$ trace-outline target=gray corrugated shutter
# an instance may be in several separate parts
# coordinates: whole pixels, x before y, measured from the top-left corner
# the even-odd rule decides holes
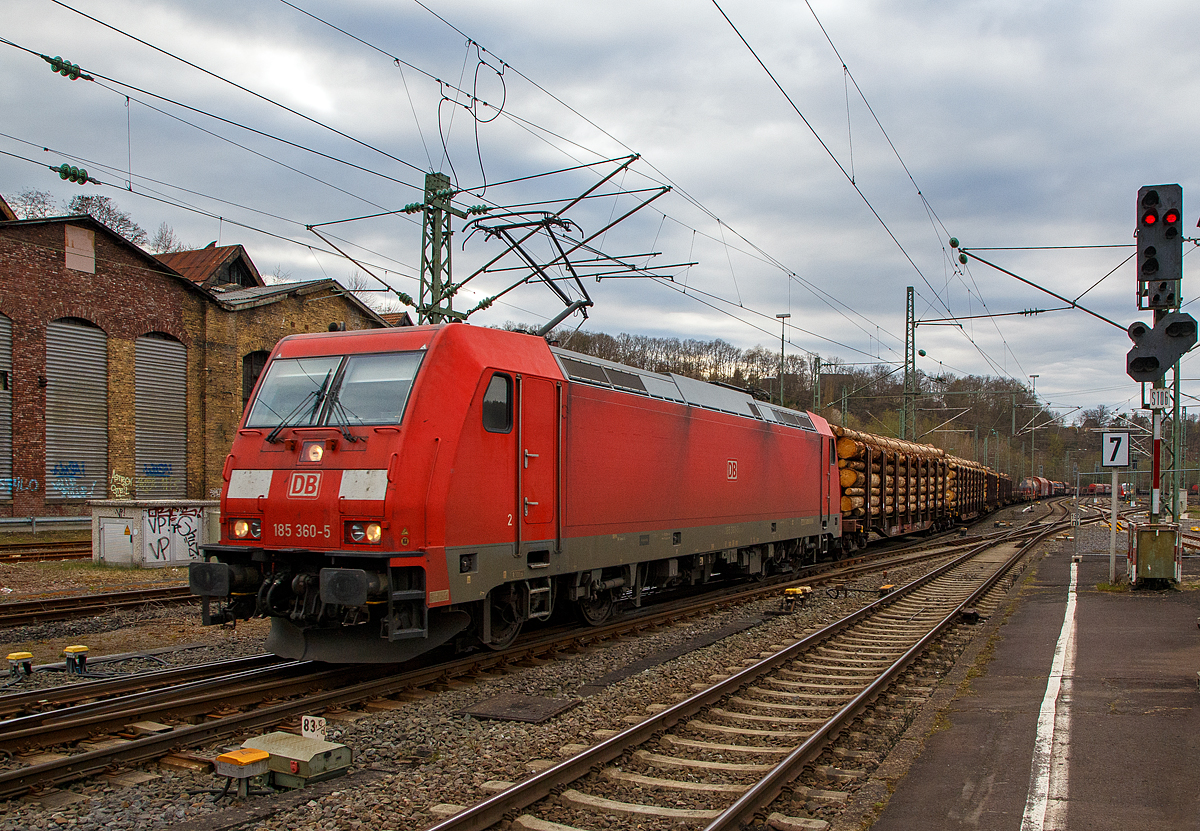
[[[141,337],[136,340],[136,491],[139,498],[186,498],[186,453],[187,435],[186,414],[187,362],[186,348],[176,341],[155,337]]]
[[[12,425],[12,403],[11,390],[12,368],[11,354],[12,334],[12,323],[8,317],[0,314],[0,500],[10,500],[13,494]]]
[[[46,446],[45,495],[48,500],[70,500],[103,499],[107,494],[108,409],[107,404],[107,337],[101,329],[79,323],[59,320],[48,324],[46,339]]]

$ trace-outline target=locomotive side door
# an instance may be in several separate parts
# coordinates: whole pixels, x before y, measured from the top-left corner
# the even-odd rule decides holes
[[[528,553],[530,566],[549,565],[550,554],[558,550],[560,424],[559,387],[551,380],[519,376],[518,460],[518,487],[517,512],[521,520],[519,535],[522,551]]]

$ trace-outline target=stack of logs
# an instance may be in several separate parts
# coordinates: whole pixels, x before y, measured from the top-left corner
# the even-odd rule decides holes
[[[831,426],[837,438],[836,447],[842,496],[841,509],[843,514],[851,516],[865,516],[868,504],[874,514],[908,513],[927,510],[945,511],[956,504],[954,481],[956,474],[952,466],[936,463],[948,458],[945,451],[932,446],[868,434],[837,426]],[[867,449],[871,450],[869,471]],[[885,475],[887,483],[886,492],[883,486]]]

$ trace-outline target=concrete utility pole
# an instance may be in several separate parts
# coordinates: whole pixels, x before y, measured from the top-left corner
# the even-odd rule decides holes
[[[1035,449],[1036,427],[1036,419],[1040,408],[1038,407],[1036,395],[1036,379],[1041,376],[1037,373],[1029,376],[1032,382],[1032,393],[1034,404],[1034,411],[1033,418],[1030,423],[1031,427],[1031,460],[1030,477],[1036,476],[1036,453]]]
[[[915,411],[916,383],[915,356],[915,318],[914,287],[907,287],[906,304],[905,353],[903,398],[900,422],[900,439],[916,439]]]
[[[785,343],[787,321],[790,317],[789,313],[776,314],[777,318],[781,320],[781,349],[779,379],[779,402],[782,407],[784,404],[783,385],[784,381]]]

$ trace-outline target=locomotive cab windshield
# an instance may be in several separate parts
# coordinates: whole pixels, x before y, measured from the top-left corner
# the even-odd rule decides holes
[[[423,352],[402,352],[275,359],[268,367],[245,423],[247,428],[272,428],[269,440],[275,440],[281,430],[288,427],[385,425],[400,423]]]

